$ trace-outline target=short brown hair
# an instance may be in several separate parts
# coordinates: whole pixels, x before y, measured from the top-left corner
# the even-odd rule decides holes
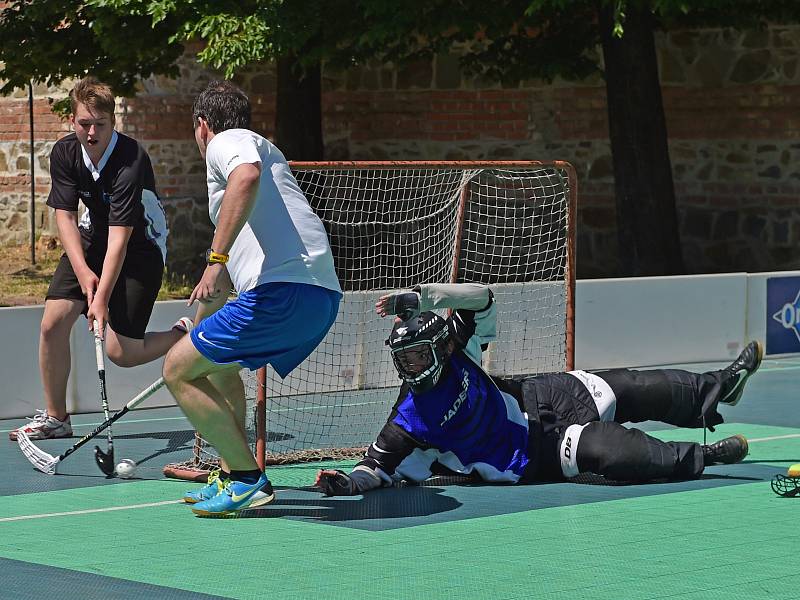
[[[250,127],[251,117],[251,106],[247,95],[240,89],[232,83],[228,81],[215,80],[210,82],[206,88],[197,97],[192,107],[193,124],[196,128],[199,118],[205,119],[212,132],[216,134],[229,129],[242,128],[246,129]]]
[[[71,110],[73,114],[76,112],[78,103],[84,104],[85,106],[98,112],[108,113],[113,116],[115,111],[115,98],[110,86],[101,82],[93,77],[85,77],[78,82],[69,93]]]

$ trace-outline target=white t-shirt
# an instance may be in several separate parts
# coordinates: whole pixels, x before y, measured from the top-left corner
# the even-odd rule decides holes
[[[215,135],[209,143],[206,154],[209,213],[212,223],[216,226],[229,175],[238,166],[245,163],[260,163],[261,173],[258,194],[247,221],[230,249],[227,267],[236,291],[242,293],[267,282],[292,282],[310,284],[341,292],[327,235],[322,223],[312,210],[296,181],[281,151],[267,139],[247,129],[230,129]]]

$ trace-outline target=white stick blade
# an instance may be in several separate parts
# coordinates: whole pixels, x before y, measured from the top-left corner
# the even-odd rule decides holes
[[[53,456],[45,452],[33,444],[25,432],[18,431],[17,437],[18,445],[23,453],[29,461],[37,470],[53,476],[56,472],[56,467],[59,462],[59,458]]]

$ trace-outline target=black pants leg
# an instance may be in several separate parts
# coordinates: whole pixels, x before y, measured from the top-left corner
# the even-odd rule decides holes
[[[590,472],[620,481],[645,481],[657,479],[696,479],[702,474],[704,466],[702,449],[699,444],[686,442],[663,442],[636,429],[629,429],[615,422],[591,422],[583,428],[577,448],[577,466],[581,472]]]
[[[722,418],[716,410],[719,400],[735,384],[736,378],[724,371],[714,371],[701,374],[675,369],[641,370],[615,369],[596,373],[609,384],[616,397],[617,403],[615,421],[619,423],[654,420],[682,427],[694,427],[713,426],[722,422]]]

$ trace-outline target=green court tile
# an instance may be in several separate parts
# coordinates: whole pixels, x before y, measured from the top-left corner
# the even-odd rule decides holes
[[[800,499],[777,498],[765,478],[800,460],[799,428],[730,422],[707,434],[709,443],[740,432],[752,441],[747,465],[708,469],[708,486],[684,491],[669,483],[652,496],[631,488],[631,498],[585,502],[586,486],[563,484],[565,503],[549,508],[537,504],[537,495],[545,492],[533,486],[521,491],[530,495],[530,508],[516,487],[450,489],[450,500],[491,502],[499,511],[515,492],[521,511],[459,519],[378,531],[321,525],[315,521],[276,517],[224,520],[196,519],[185,505],[174,504],[22,520],[2,519],[173,501],[196,484],[165,480],[143,480],[100,486],[0,497],[0,557],[148,584],[232,598],[373,600],[377,597],[441,599],[686,599],[775,599],[800,597],[795,581],[800,532],[792,526],[800,509]],[[345,499],[316,500],[314,495],[280,488],[309,486],[321,467],[350,470],[355,460],[270,467],[268,471],[288,509],[323,510]],[[650,432],[662,439],[703,441],[702,430],[669,429]],[[398,499],[409,490],[397,489],[381,491]],[[747,413],[739,406],[726,411],[726,417]],[[59,598],[56,585],[43,594]],[[39,542],[45,528],[52,543]],[[773,422],[786,423],[778,414]]]
[[[66,517],[54,533],[60,540],[58,553],[46,556],[23,541],[34,533],[37,523],[24,521],[0,523],[0,555],[83,571],[231,597],[250,598],[267,584],[270,594],[286,598],[374,598],[374,590],[403,591],[401,597],[470,598],[654,598],[714,589],[722,583],[755,585],[756,577],[769,583],[789,575],[800,539],[785,530],[799,504],[775,497],[764,482],[743,485],[556,508],[381,532],[349,530],[280,519],[201,520],[190,517],[186,508],[177,505]],[[214,573],[212,579],[197,583],[196,573]],[[193,551],[197,548],[214,548],[208,555]],[[118,536],[103,536],[97,532],[120,532]],[[708,565],[708,557],[723,557]],[[498,488],[498,502],[502,502],[502,488]]]
[[[287,465],[269,466],[266,470],[270,479],[275,485],[291,487],[303,487],[313,485],[317,472],[321,469],[339,469],[349,472],[358,461],[356,460],[342,460],[332,461],[323,461],[293,465]]]
[[[168,480],[148,481],[127,482],[123,484],[97,487],[78,488],[0,497],[0,519],[25,515],[32,515],[74,511],[166,501],[179,499],[187,483]],[[0,528],[4,524],[0,520]],[[43,478],[49,477],[43,474]]]
[[[712,597],[727,600],[796,600],[798,596],[797,582],[791,577],[756,577],[752,582],[732,584],[720,581],[718,586],[683,594],[669,596],[670,600],[707,600]]]
[[[17,600],[40,600],[47,597],[59,598],[57,600],[88,600],[92,599],[115,600],[136,600],[147,599],[170,600],[227,600],[220,596],[213,596],[175,588],[146,584],[89,573],[75,571],[9,559],[0,558],[0,570],[4,575],[0,598]]]
[[[800,444],[800,432],[797,428],[734,422],[727,422],[717,426],[714,432],[706,431],[707,444],[735,434],[742,434],[749,438],[761,438],[783,436],[797,436],[789,439],[795,439]],[[676,428],[674,429],[665,429],[647,432],[651,435],[666,440],[703,442],[703,429]]]
[[[114,485],[99,486],[48,491],[34,493],[0,497],[0,519],[10,517],[82,510],[174,500],[179,500],[185,490],[198,487],[203,484],[167,479],[155,480],[130,481]],[[269,475],[275,486],[299,487],[312,485],[318,470],[322,468],[339,468],[348,471],[357,461],[327,461],[298,465],[276,466],[268,468]],[[42,473],[39,477],[46,481],[49,476]]]

